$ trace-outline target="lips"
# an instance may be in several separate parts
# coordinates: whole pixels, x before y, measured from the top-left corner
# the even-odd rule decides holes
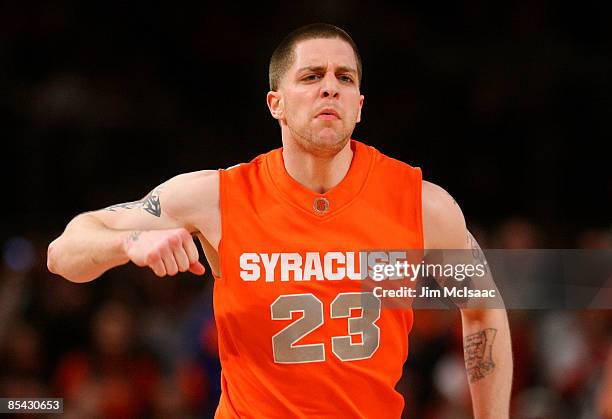
[[[317,113],[316,118],[327,120],[340,119],[340,116],[338,112],[333,108],[323,108],[322,110]]]

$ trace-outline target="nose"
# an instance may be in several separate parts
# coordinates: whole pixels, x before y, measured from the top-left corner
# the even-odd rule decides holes
[[[334,74],[326,74],[321,85],[321,98],[327,98],[331,97],[333,98],[337,98],[339,93],[338,82]]]

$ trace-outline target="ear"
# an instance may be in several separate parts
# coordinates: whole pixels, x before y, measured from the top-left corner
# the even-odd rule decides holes
[[[266,98],[268,107],[272,117],[278,120],[282,119],[283,115],[283,105],[282,96],[280,92],[276,91],[269,91]]]
[[[357,123],[361,121],[361,111],[363,106],[364,100],[364,95],[360,95],[359,109],[356,122],[358,122]]]

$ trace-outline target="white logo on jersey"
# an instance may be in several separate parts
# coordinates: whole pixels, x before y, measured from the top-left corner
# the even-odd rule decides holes
[[[351,280],[361,280],[366,278],[361,272],[366,270],[370,275],[374,265],[382,263],[392,263],[406,258],[406,252],[335,252],[322,253],[318,252],[294,253],[243,253],[240,257],[240,276],[243,281],[256,281],[263,277],[266,282],[273,282],[279,279],[284,282],[292,280],[297,281],[324,280],[335,281],[347,278]]]

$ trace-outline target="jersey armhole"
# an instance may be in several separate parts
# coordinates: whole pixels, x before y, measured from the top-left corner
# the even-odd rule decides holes
[[[419,230],[419,234],[420,248],[424,250],[424,240],[423,213],[422,190],[423,186],[422,171],[420,167],[414,167],[416,180],[415,183],[418,187],[415,187],[416,213],[417,219],[417,223]]]
[[[223,169],[218,169],[219,175],[219,203],[220,225],[221,229],[219,242],[217,252],[218,250],[218,254],[220,273],[218,276],[213,273],[215,280],[222,280],[225,271],[224,260],[224,250],[223,252],[225,238],[225,234],[227,230],[225,226],[226,220],[226,216],[225,212],[227,208],[226,202],[225,181],[226,171]]]

